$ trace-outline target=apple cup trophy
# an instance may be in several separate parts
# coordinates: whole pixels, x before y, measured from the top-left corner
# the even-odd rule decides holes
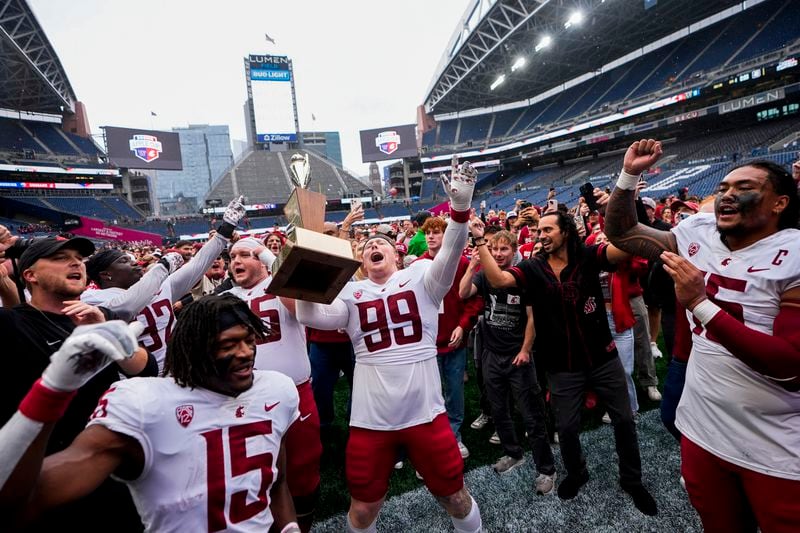
[[[324,194],[308,190],[311,173],[308,155],[296,153],[291,158],[289,166],[291,177],[295,187],[284,209],[289,225],[286,244],[272,266],[273,278],[268,290],[272,294],[319,303],[330,304],[361,264],[353,258],[350,241],[323,234],[326,198]]]

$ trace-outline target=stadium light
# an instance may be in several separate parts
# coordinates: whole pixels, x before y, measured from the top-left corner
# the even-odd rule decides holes
[[[490,90],[494,90],[500,85],[504,82],[506,77],[505,74],[501,74],[490,86]]]
[[[514,72],[519,69],[523,67],[526,63],[526,59],[524,57],[520,57],[516,59],[516,61],[512,64],[511,69],[511,71]]]
[[[544,35],[540,40],[538,44],[536,45],[535,50],[537,52],[547,47],[551,44],[552,40],[552,38],[548,35]]]
[[[583,13],[580,11],[574,11],[569,18],[565,24],[565,28],[570,28],[571,26],[580,24],[583,21],[584,17]]]

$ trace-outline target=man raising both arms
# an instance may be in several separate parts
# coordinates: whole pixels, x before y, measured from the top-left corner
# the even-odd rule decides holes
[[[712,214],[696,213],[667,233],[637,223],[633,194],[639,175],[656,163],[662,154],[661,143],[651,139],[634,142],[625,154],[624,166],[608,206],[605,231],[612,242],[631,253],[653,259],[661,258],[675,282],[676,297],[686,309],[692,329],[693,346],[687,369],[686,383],[677,411],[676,425],[684,437],[681,442],[682,472],[690,498],[707,531],[754,531],[787,532],[800,530],[800,345],[800,233],[797,229],[800,200],[794,180],[782,166],[766,161],[753,161],[733,169],[720,182]]]
[[[287,482],[292,495],[299,522],[304,531],[309,532],[319,494],[321,446],[319,417],[310,381],[311,371],[307,350],[305,327],[295,319],[295,300],[266,293],[273,278],[268,270],[275,258],[274,254],[255,238],[245,238],[234,244],[230,251],[232,277],[237,286],[227,292],[245,301],[253,313],[262,319],[269,329],[269,334],[257,341],[255,369],[279,372],[291,378],[296,385],[299,396],[300,417],[291,427],[286,436],[287,450]]]
[[[0,511],[4,517],[23,523],[46,509],[84,496],[112,474],[128,485],[147,531],[162,532],[269,531],[272,524],[281,533],[299,532],[284,475],[284,436],[290,424],[299,416],[297,392],[291,380],[279,373],[253,370],[256,342],[265,335],[262,323],[241,300],[231,296],[207,296],[185,308],[168,345],[165,368],[169,375],[164,378],[133,378],[116,383],[101,399],[87,427],[67,449],[43,459],[43,449],[52,428],[78,388],[110,362],[129,358],[136,348],[141,325],[116,321],[76,328],[21,404],[12,419],[0,430]],[[80,528],[82,524],[62,524],[66,528]]]
[[[436,344],[439,306],[451,286],[466,239],[466,228],[476,173],[467,162],[459,168],[454,157],[451,179],[444,184],[451,203],[451,218],[444,235],[441,248],[432,261],[419,261],[398,272],[394,239],[377,233],[366,241],[363,254],[363,267],[368,279],[347,284],[330,306],[297,301],[297,315],[300,322],[318,329],[345,329],[352,340],[356,356],[352,402],[351,428],[346,455],[346,473],[351,499],[348,521],[348,532],[375,532],[377,517],[385,497],[397,450],[403,446],[428,488],[449,514],[457,532],[477,532],[481,530],[480,511],[463,483],[463,461],[445,411],[438,368]]]

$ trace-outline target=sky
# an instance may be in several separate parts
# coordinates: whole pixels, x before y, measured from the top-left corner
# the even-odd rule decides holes
[[[213,0],[74,0],[27,0],[59,57],[79,101],[85,103],[93,134],[99,134],[105,125],[166,130],[191,124],[229,125],[231,138],[245,140],[243,104],[247,96],[242,58],[251,53],[287,55],[293,60],[300,127],[303,131],[340,131],[344,166],[360,175],[367,175],[368,165],[361,162],[358,130],[416,122],[416,107],[420,105],[448,41],[467,4],[468,0],[406,0],[387,2],[360,0],[329,1]],[[266,41],[265,32],[277,42],[275,46]]]

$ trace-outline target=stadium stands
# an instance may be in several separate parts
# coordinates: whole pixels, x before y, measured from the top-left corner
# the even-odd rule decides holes
[[[237,194],[245,196],[248,203],[284,203],[291,193],[292,189],[289,167],[290,160],[295,151],[285,152],[254,151],[225,173],[213,184],[207,198],[220,199],[227,202]],[[331,198],[340,198],[349,193],[357,193],[368,187],[334,163],[313,152],[309,152],[312,175],[309,189],[320,192]],[[236,181],[234,188],[234,176]]]
[[[84,138],[61,130],[58,124],[47,122],[27,120],[18,120],[7,118],[0,118],[0,151],[13,152],[22,152],[29,149],[36,153],[75,157],[86,156],[96,156],[99,152],[97,147],[91,139]]]
[[[578,117],[606,106],[613,108],[621,103],[669,88],[691,79],[698,73],[725,65],[733,65],[781,48],[798,39],[796,28],[800,25],[800,12],[791,1],[774,0],[752,7],[740,15],[713,25],[589,80],[527,107],[458,119],[440,121],[438,139],[428,133],[423,138],[423,145],[432,153],[432,148],[464,144],[471,140],[478,143],[514,136]],[[493,116],[496,123],[489,134],[486,130]]]

